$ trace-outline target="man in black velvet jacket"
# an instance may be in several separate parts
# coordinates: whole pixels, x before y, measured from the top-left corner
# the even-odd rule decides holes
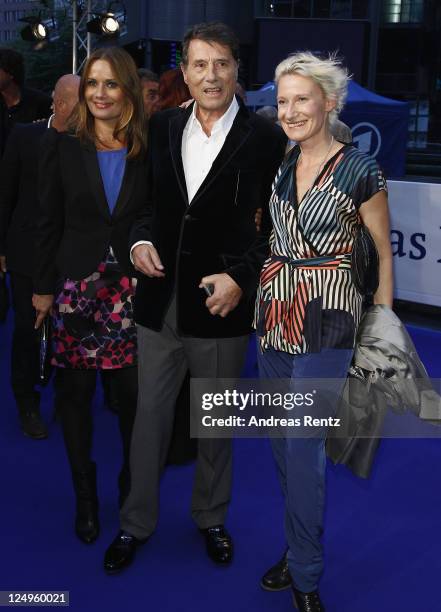
[[[135,266],[142,274],[137,287],[135,310],[139,342],[139,398],[131,449],[131,492],[121,511],[121,531],[106,552],[104,564],[107,573],[118,572],[133,560],[137,544],[147,539],[154,530],[157,522],[159,481],[165,460],[173,423],[175,400],[188,367],[192,377],[227,378],[240,376],[248,343],[259,273],[268,252],[269,223],[268,208],[272,180],[283,157],[286,141],[278,127],[250,112],[235,97],[238,62],[238,41],[229,28],[221,23],[195,25],[184,37],[182,68],[185,80],[195,101],[186,109],[174,109],[152,116],[150,127],[148,180],[150,197],[144,212],[132,232],[131,256]],[[217,563],[229,563],[232,558],[232,539],[223,526],[231,493],[231,440],[200,439],[192,501],[192,517],[205,537],[208,555]],[[261,232],[257,231],[254,219],[257,208],[263,208]],[[212,293],[209,298],[204,287]]]

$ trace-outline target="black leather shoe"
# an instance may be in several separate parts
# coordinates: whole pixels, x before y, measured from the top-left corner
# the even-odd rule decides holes
[[[292,584],[291,576],[289,572],[287,559],[287,555],[286,551],[281,560],[269,569],[262,578],[260,583],[262,588],[269,591],[281,591],[290,588]]]
[[[94,542],[97,538],[99,534],[98,503],[96,484],[96,465],[91,463],[88,470],[81,472],[77,471],[72,473],[74,488],[76,496],[76,504],[75,533],[82,542],[89,544]]]
[[[205,537],[206,543],[206,548],[208,556],[216,563],[225,565],[230,563],[232,561],[233,551],[233,544],[232,539],[222,524],[205,529],[201,530]]]
[[[117,573],[130,565],[133,561],[135,557],[137,547],[145,542],[146,540],[143,541],[139,540],[130,534],[121,530],[106,551],[104,559],[104,568],[107,574],[112,574]]]
[[[293,598],[294,606],[301,612],[326,612],[320,599],[318,591],[315,591],[307,593],[302,592],[293,587]]]
[[[47,430],[41,418],[39,413],[34,411],[28,411],[30,412],[25,412],[20,415],[20,420],[21,428],[24,434],[29,437],[35,439],[45,439],[48,435]]]

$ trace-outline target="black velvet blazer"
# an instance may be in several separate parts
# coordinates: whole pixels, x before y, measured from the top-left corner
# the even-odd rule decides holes
[[[92,144],[82,145],[77,137],[66,134],[60,134],[51,128],[43,138],[39,171],[39,212],[36,235],[36,251],[34,273],[34,289],[37,294],[53,294],[58,278],[82,279],[94,272],[104,257],[110,245],[113,249],[117,259],[126,275],[134,276],[135,272],[129,260],[128,242],[130,229],[138,212],[145,204],[147,197],[147,175],[145,158],[126,161],[125,172],[116,206],[112,214],[109,210],[99,167],[96,149]]]
[[[210,171],[189,205],[181,154],[182,134],[193,108],[168,110],[153,116],[151,120],[148,154],[148,199],[132,230],[131,245],[140,240],[150,240],[157,249],[165,270],[165,277],[161,279],[142,276],[138,283],[135,302],[135,318],[138,323],[155,330],[160,330],[172,296],[176,293],[179,331],[183,334],[198,337],[231,337],[250,333],[254,299],[260,271],[267,254],[270,225],[268,206],[272,182],[284,154],[286,139],[281,129],[267,120],[251,113],[242,104],[227,138]],[[198,286],[203,276],[226,271],[243,290],[243,298],[237,307],[224,318],[211,315],[205,305],[206,295]],[[254,218],[258,207],[263,207],[262,229],[257,233]]]

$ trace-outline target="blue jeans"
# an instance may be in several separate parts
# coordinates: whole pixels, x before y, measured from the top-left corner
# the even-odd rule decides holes
[[[321,541],[325,496],[326,459],[324,436],[313,437],[275,438],[271,440],[272,448],[285,501],[285,529],[288,546],[288,563],[294,586],[302,592],[310,592],[316,590],[323,570],[323,551]],[[295,379],[308,378],[319,378],[333,379],[326,383],[334,398],[340,396],[347,376],[347,372],[353,355],[353,350],[324,348],[321,352],[294,355],[270,349],[261,354],[258,349],[259,374],[261,378],[292,378],[295,385]],[[325,410],[332,417],[337,407],[334,402],[327,401]],[[309,413],[314,416],[312,408]]]

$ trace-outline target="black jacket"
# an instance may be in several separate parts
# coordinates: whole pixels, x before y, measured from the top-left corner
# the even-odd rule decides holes
[[[41,91],[25,87],[21,91],[21,98],[17,105],[9,108],[8,112],[10,119],[13,124],[20,123],[29,123],[49,118],[52,112],[51,110],[52,100],[50,96]]]
[[[58,134],[54,129],[49,129],[42,142],[39,172],[39,215],[36,234],[36,252],[34,274],[34,289],[37,294],[53,294],[58,278],[83,279],[95,271],[111,245],[124,272],[129,275],[135,275],[129,259],[128,242],[130,229],[139,210],[147,198],[147,177],[145,159],[127,160],[121,188],[115,209],[110,213],[105,194],[95,147],[91,144],[82,145],[77,137],[66,134]]]
[[[7,108],[4,102],[3,96],[0,93],[0,154],[2,154],[11,130],[13,126],[19,123],[30,123],[44,119],[48,119],[52,113],[51,109],[52,101],[51,97],[40,91],[24,87],[21,91],[21,98],[17,105]]]
[[[0,95],[0,156],[3,154],[9,132],[10,122],[6,106],[3,99],[3,95]]]
[[[168,307],[175,291],[177,298],[178,327],[182,334],[198,337],[231,337],[250,333],[254,298],[261,267],[267,255],[270,226],[268,207],[272,181],[284,154],[286,139],[279,127],[250,112],[242,104],[222,149],[203,183],[189,206],[181,154],[182,134],[193,107],[168,110],[153,116],[151,120],[149,144],[149,198],[131,233],[131,245],[140,240],[151,240],[157,250],[165,269],[165,279],[143,277],[138,282],[135,303],[135,318],[138,323],[155,330],[160,330]],[[205,305],[206,295],[198,286],[203,276],[226,271],[242,289],[244,294],[240,304],[225,318],[211,315]],[[262,231],[257,233],[254,218],[258,207],[263,207]]]
[[[34,244],[38,202],[37,189],[39,150],[41,140],[47,129],[47,119],[36,123],[25,125],[17,124],[11,132],[0,167],[0,255],[6,255],[8,269],[30,277],[32,276],[32,264],[34,257]]]

